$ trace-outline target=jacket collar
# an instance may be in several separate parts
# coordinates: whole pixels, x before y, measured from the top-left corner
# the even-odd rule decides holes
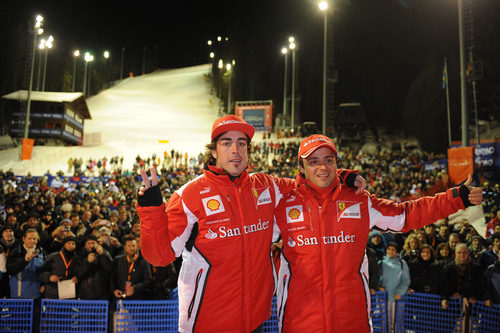
[[[214,166],[216,165],[211,165],[205,164],[204,169],[204,173],[206,177],[215,182],[222,185],[235,185],[239,187],[242,187],[246,185],[249,179],[249,175],[246,169],[238,176],[235,177],[230,175],[224,169]]]
[[[296,185],[299,191],[307,196],[316,198],[319,203],[328,198],[335,200],[343,186],[339,180],[337,176],[333,183],[327,188],[321,188],[315,185],[308,180],[300,173],[296,176]]]

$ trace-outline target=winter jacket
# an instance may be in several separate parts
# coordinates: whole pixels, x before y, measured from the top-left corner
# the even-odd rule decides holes
[[[405,260],[398,257],[391,258],[386,256],[380,263],[381,287],[384,287],[387,293],[387,300],[391,301],[395,300],[395,295],[404,295],[407,291],[410,284],[410,274],[409,269]]]
[[[485,279],[486,285],[484,297],[485,300],[491,300],[495,304],[500,304],[500,262],[498,262],[493,265],[489,266],[485,273]]]
[[[183,259],[178,281],[179,297],[179,332],[197,331],[204,332],[249,332],[255,329],[271,316],[271,302],[274,289],[271,255],[274,210],[283,193],[291,190],[294,186],[293,180],[278,179],[261,173],[250,175],[245,171],[237,178],[233,179],[221,169],[209,166],[205,170],[204,175],[188,183],[175,192],[168,202],[167,206],[137,207],[141,222],[141,250],[145,258],[154,266],[165,266],[181,255]]]
[[[60,281],[72,279],[76,274],[80,266],[80,258],[73,253],[68,253],[64,248],[58,252],[54,252],[48,255],[42,267],[39,268],[38,276],[45,286],[43,297],[46,298],[59,299],[58,290],[58,282],[54,282],[50,281],[50,276],[55,275],[59,277]]]
[[[498,254],[495,253],[492,248],[490,249],[482,252],[479,256],[479,264],[481,268],[482,271],[485,272],[487,268],[498,261]]]
[[[43,251],[39,249],[40,252],[34,258],[28,262],[25,260],[26,250],[22,244],[19,242],[16,248],[11,248],[10,253],[7,259],[7,273],[11,276],[10,281],[10,298],[40,298],[40,288],[41,284],[36,272],[42,265],[44,261],[44,256]]]
[[[142,256],[138,255],[135,259],[131,258],[124,254],[114,257],[110,288],[112,293],[113,291],[118,289],[125,293],[127,280],[131,283],[134,288],[134,294],[125,299],[134,300],[146,299],[150,286],[152,277],[151,276],[151,266]]]
[[[439,281],[440,271],[438,263],[432,259],[424,261],[420,256],[409,263],[411,281],[410,285],[410,289],[412,289],[416,292],[422,293],[439,294]]]
[[[77,272],[78,283],[77,290],[77,297],[83,299],[104,299],[109,297],[111,295],[109,285],[111,271],[113,267],[113,260],[110,254],[105,249],[101,255],[95,253],[96,257],[92,262],[87,261],[89,253],[83,248],[79,255],[81,262],[80,267]]]
[[[453,294],[457,293],[468,298],[472,297],[479,300],[482,298],[484,290],[483,277],[479,265],[475,264],[469,259],[468,264],[458,265],[453,261],[445,266],[440,279],[440,293],[443,299],[449,299]]]
[[[283,240],[283,251],[278,282],[278,304],[279,327],[284,332],[368,332],[370,328],[370,295],[368,287],[368,262],[365,252],[369,231],[372,227],[399,232],[405,232],[422,227],[459,210],[464,207],[458,188],[454,188],[433,197],[424,197],[416,200],[400,203],[378,198],[366,192],[355,194],[354,190],[338,185],[321,203],[316,200],[314,187],[299,175],[297,180],[299,187],[282,200],[277,209],[276,218]]]

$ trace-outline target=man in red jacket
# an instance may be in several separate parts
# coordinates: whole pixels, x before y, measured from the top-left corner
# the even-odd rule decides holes
[[[271,246],[273,237],[275,208],[283,196],[296,186],[292,179],[282,179],[259,173],[249,175],[247,171],[250,145],[255,129],[240,118],[230,115],[218,119],[213,125],[210,143],[207,147],[205,170],[203,175],[186,184],[172,195],[165,208],[158,185],[158,178],[155,171],[151,168],[151,178],[141,169],[144,185],[140,190],[137,210],[140,216],[142,253],[145,259],[155,266],[165,266],[181,255],[183,259],[178,281],[179,295],[179,332],[199,331],[206,332],[259,332],[271,313],[271,302],[274,288]],[[356,182],[356,173],[345,172],[345,178],[353,187]]]
[[[337,176],[337,151],[331,139],[322,135],[314,135],[302,140],[299,150],[299,174],[297,178],[297,188],[283,198],[276,210],[276,220],[281,231],[283,247],[278,283],[278,307],[279,329],[284,332],[369,332],[371,328],[370,307],[370,292],[368,282],[368,262],[365,251],[370,229],[375,227],[396,232],[406,232],[434,222],[470,205],[480,204],[483,195],[479,188],[469,188],[471,177],[464,185],[433,196],[401,203],[378,198],[365,191],[357,193],[339,183]]]

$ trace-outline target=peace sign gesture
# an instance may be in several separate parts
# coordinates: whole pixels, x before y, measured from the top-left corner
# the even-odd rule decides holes
[[[143,186],[141,186],[138,193],[140,196],[144,195],[144,192],[148,189],[158,184],[158,176],[154,167],[151,167],[150,170],[151,178],[148,177],[146,170],[142,169],[140,169],[140,173],[143,181]]]

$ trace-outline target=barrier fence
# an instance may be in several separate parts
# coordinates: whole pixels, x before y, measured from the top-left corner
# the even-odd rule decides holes
[[[110,331],[121,332],[178,332],[178,300],[141,300],[135,301],[121,300],[116,302],[116,310],[111,320],[110,315],[109,302],[104,300],[95,301],[73,300],[56,300],[42,299],[39,308],[35,307],[33,299],[0,299],[1,312],[0,317],[0,332],[31,332],[33,328],[39,328],[39,332],[106,332]],[[395,316],[396,320],[395,327],[397,332],[461,332],[467,323],[471,333],[494,332],[500,332],[500,305],[486,307],[482,301],[465,307],[460,299],[451,299],[447,310],[442,310],[440,296],[430,294],[412,293],[404,296],[397,304]],[[374,332],[387,332],[386,293],[381,291],[371,296],[372,302],[372,319]],[[274,297],[271,317],[263,326],[263,332],[269,333],[278,331],[276,312],[276,301]],[[39,310],[39,324],[33,316]],[[466,314],[471,319],[467,322],[465,320]]]

